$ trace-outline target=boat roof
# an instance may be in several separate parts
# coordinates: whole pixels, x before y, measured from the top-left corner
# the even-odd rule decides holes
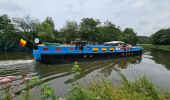
[[[126,42],[118,41],[109,41],[111,42],[106,42],[103,44],[115,44],[120,43],[124,43]]]

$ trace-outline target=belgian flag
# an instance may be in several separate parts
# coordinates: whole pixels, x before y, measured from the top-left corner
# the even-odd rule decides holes
[[[29,48],[33,49],[37,49],[38,48],[37,45],[25,37],[24,37],[20,39],[20,44],[19,42],[20,46]]]
[[[20,46],[24,47],[25,45],[26,47],[27,41],[21,38],[20,42]]]

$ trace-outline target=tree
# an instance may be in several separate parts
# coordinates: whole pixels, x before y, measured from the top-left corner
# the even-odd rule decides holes
[[[127,28],[122,32],[124,33],[119,34],[119,40],[123,41],[127,43],[135,45],[136,44],[138,40],[136,34],[133,30],[132,28]]]
[[[93,42],[97,42],[98,41],[97,38],[98,37],[97,34],[99,32],[98,28],[97,28],[100,23],[100,21],[98,20],[96,20],[92,18],[85,18],[81,20],[80,27],[80,31],[79,29],[81,36],[82,40],[85,40]]]
[[[12,18],[13,24],[14,22],[15,29],[19,32],[28,33],[35,32],[36,28],[36,25],[40,22],[36,19],[31,18],[28,14],[28,16],[22,18],[20,17],[16,17]]]
[[[151,38],[152,44],[159,45],[170,45],[170,29],[162,29],[158,31],[152,35],[151,34]]]
[[[78,26],[76,22],[74,21],[67,21],[66,24],[60,31],[63,36],[64,37],[66,37],[64,39],[66,43],[70,43],[72,41],[77,40],[75,39],[79,37],[78,30]]]
[[[150,39],[151,41],[150,37],[146,36],[137,36],[138,40],[138,44],[150,44],[151,43]]]
[[[0,16],[0,51],[11,50],[12,50],[18,47],[18,45],[19,35],[15,33],[14,27],[12,23],[11,25],[11,21],[7,15],[4,15]]]
[[[49,24],[51,27],[52,28],[54,29],[55,27],[54,23],[51,17],[46,17],[45,21],[44,22]]]
[[[39,37],[42,41],[46,41],[50,42],[51,41],[55,41],[55,34],[54,23],[51,17],[47,17],[45,20],[44,22],[43,20],[43,22],[36,25],[36,32],[37,32]]]
[[[103,42],[110,41],[114,41],[118,40],[118,34],[122,33],[120,32],[122,31],[118,28],[116,28],[116,24],[115,26],[112,22],[107,21],[103,23],[105,24],[101,26],[99,26],[99,32],[102,36],[102,38],[100,40]]]
[[[15,32],[22,34],[31,40],[34,40],[35,36],[36,38],[37,36],[36,32],[37,34],[36,27],[38,23],[39,25],[39,23],[38,19],[35,19],[31,17],[29,15],[22,18],[20,17],[16,17],[12,18],[12,22],[13,22],[15,28]]]

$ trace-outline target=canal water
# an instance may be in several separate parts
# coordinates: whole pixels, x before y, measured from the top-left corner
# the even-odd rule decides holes
[[[152,49],[144,49],[143,55],[140,57],[123,58],[119,59],[100,60],[96,61],[79,62],[81,69],[81,77],[77,80],[83,85],[88,85],[91,81],[93,79],[100,76],[104,76],[111,82],[115,84],[120,84],[121,80],[120,76],[118,72],[122,73],[128,80],[132,81],[139,78],[139,77],[146,76],[149,80],[153,82],[158,89],[166,91],[170,91],[170,52],[163,51]],[[33,59],[33,57],[31,52],[1,52],[0,55],[0,76],[14,75],[18,77],[21,77],[21,75],[38,76],[44,81],[42,82],[46,82],[55,90],[55,94],[59,96],[60,97],[64,97],[64,96],[69,90],[71,86],[75,81],[71,80],[73,79],[73,75],[71,74],[71,70],[73,66],[73,64],[54,64],[52,65],[36,63]],[[34,88],[33,91],[35,90]]]

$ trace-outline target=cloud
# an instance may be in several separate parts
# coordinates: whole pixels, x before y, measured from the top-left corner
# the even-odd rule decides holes
[[[127,27],[132,27],[138,34],[139,35],[150,35],[162,28],[169,28],[170,26],[170,20],[169,22],[170,15],[169,10],[170,12],[170,1],[168,0],[114,0],[23,0],[0,0],[0,14],[7,14],[11,17],[18,17],[16,16],[22,17],[28,15],[30,15],[42,21],[48,16],[52,17],[55,23],[57,29],[63,27],[67,19],[68,20],[74,20],[78,22],[80,22],[81,19],[85,17],[90,17],[98,19],[100,19],[102,22],[107,20],[111,21],[118,26],[119,26],[123,29]]]
[[[6,12],[17,11],[15,12],[20,11],[24,9],[19,5],[14,2],[10,2],[0,1],[0,11],[3,11],[1,12],[6,11]]]

